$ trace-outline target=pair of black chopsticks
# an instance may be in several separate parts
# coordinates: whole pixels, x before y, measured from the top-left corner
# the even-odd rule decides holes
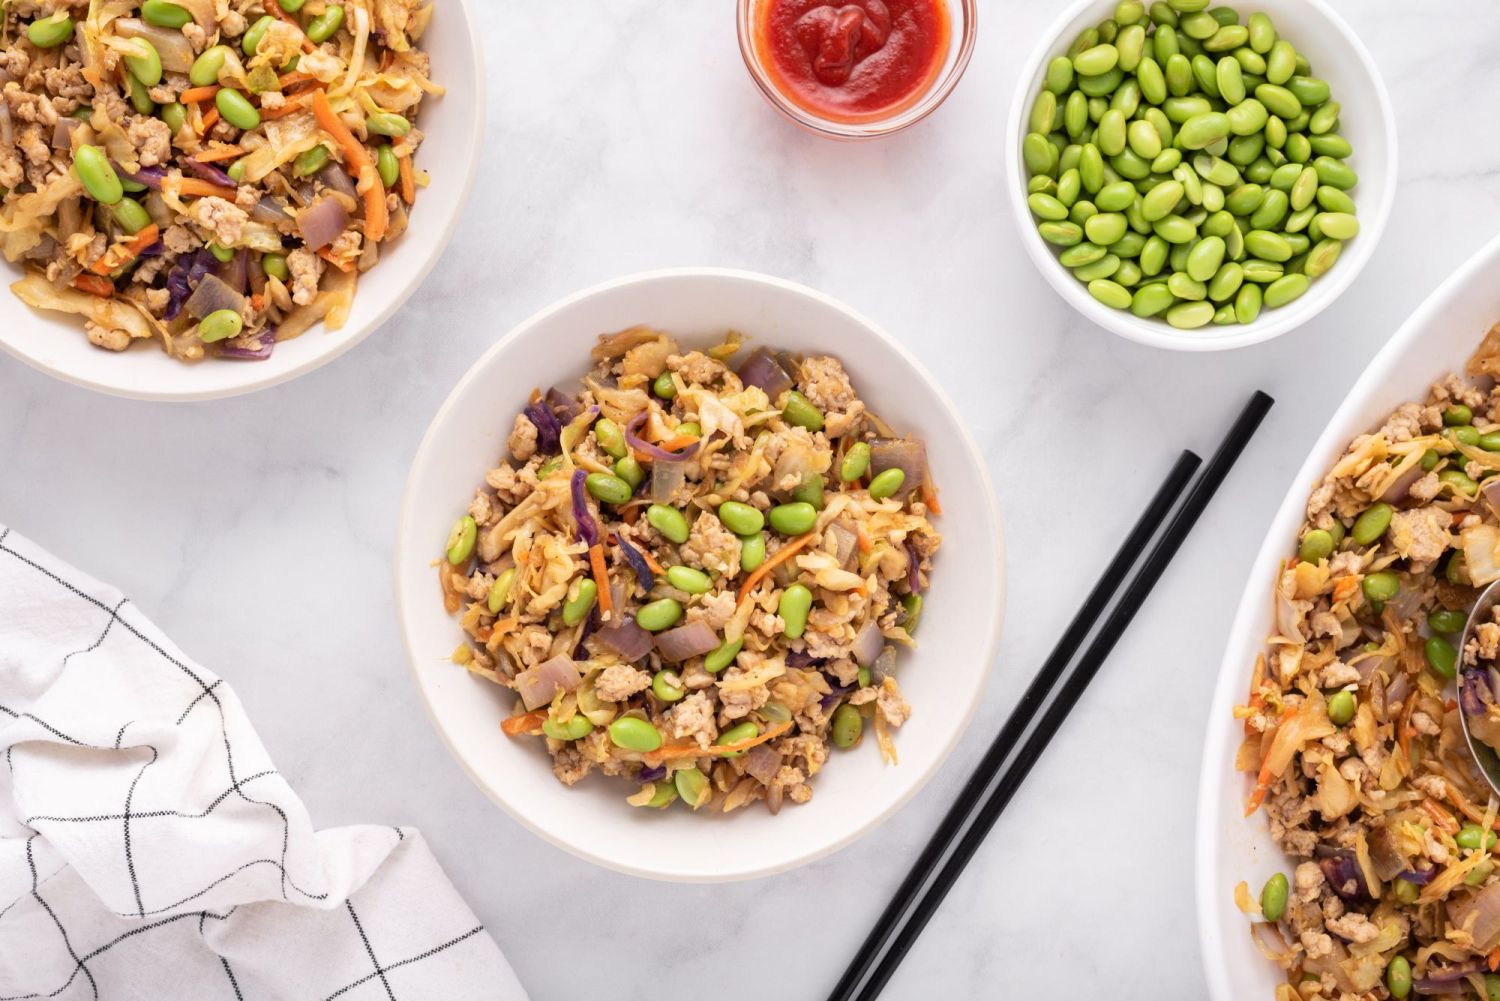
[[[1135,616],[1252,437],[1274,400],[1257,390],[1197,480],[1188,487],[1202,460],[1191,451],[1184,451],[1030,685],[835,988],[828,1001],[875,1001],[938,907]],[[1023,745],[1016,749],[1080,645],[1106,610],[1133,566],[1136,570],[1059,693]]]

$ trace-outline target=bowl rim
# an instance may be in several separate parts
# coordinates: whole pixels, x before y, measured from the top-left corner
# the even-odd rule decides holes
[[[1217,819],[1218,802],[1224,784],[1225,754],[1229,751],[1232,708],[1250,675],[1243,653],[1262,645],[1267,595],[1272,578],[1264,572],[1285,557],[1290,539],[1281,537],[1276,529],[1306,505],[1307,494],[1326,471],[1331,456],[1347,446],[1351,416],[1375,393],[1393,379],[1412,342],[1451,307],[1452,301],[1484,271],[1500,267],[1500,236],[1490,239],[1456,270],[1449,274],[1414,310],[1368,364],[1330,418],[1292,480],[1289,491],[1273,515],[1262,544],[1252,563],[1228,636],[1209,710],[1210,718],[1203,745],[1198,786],[1195,825],[1194,895],[1198,921],[1202,965],[1211,999],[1230,1001],[1236,996],[1224,956],[1225,931],[1219,919],[1219,906],[1226,890],[1216,869],[1224,843]]]
[[[853,121],[843,121],[820,115],[792,101],[774,84],[756,56],[752,11],[754,4],[768,0],[737,0],[736,26],[739,48],[747,72],[769,104],[786,118],[806,131],[827,138],[844,141],[858,141],[894,135],[926,119],[948,99],[964,75],[973,53],[977,34],[978,0],[942,0],[950,6],[958,8],[963,17],[962,31],[951,35],[949,51],[953,59],[917,99],[882,118]]]
[[[472,782],[526,830],[577,858],[626,875],[666,882],[701,884],[739,882],[787,872],[837,852],[883,824],[921,791],[949,758],[978,711],[998,658],[1006,605],[1006,548],[999,503],[987,466],[967,424],[942,387],[898,339],[860,313],[831,296],[800,283],[745,269],[689,266],[640,271],[607,280],[572,293],[531,314],[511,328],[477,358],[438,407],[414,454],[398,508],[391,578],[407,671],[428,719],[448,753]],[[501,795],[495,784],[478,774],[461,754],[429,697],[417,667],[422,658],[412,637],[412,616],[405,603],[401,583],[407,574],[402,558],[411,528],[422,459],[459,407],[459,400],[498,356],[533,328],[585,300],[629,286],[661,281],[722,278],[747,282],[810,299],[847,315],[871,336],[883,342],[929,387],[959,434],[959,444],[976,469],[983,495],[980,506],[998,557],[994,566],[994,614],[976,654],[982,665],[977,684],[950,733],[924,770],[880,814],[828,843],[774,863],[707,874],[627,864],[576,845],[533,820]]]
[[[243,363],[248,379],[213,389],[144,389],[52,367],[0,337],[0,349],[37,371],[74,386],[117,398],[161,402],[193,402],[232,398],[288,382],[336,360],[386,324],[424,283],[452,240],[472,190],[483,151],[486,116],[486,89],[481,86],[474,89],[474,108],[468,127],[467,140],[474,150],[459,180],[459,193],[452,212],[437,235],[432,252],[410,276],[404,288],[360,330],[340,336],[287,370],[257,376],[253,364]],[[478,82],[485,79],[484,46],[470,0],[456,0],[455,8],[461,12],[468,41],[468,56]],[[307,333],[324,332],[321,322]]]
[[[1083,285],[1066,273],[1038,232],[1026,200],[1020,149],[1032,86],[1041,79],[1043,61],[1051,58],[1068,25],[1090,7],[1109,8],[1109,0],[1075,0],[1047,27],[1045,43],[1035,48],[1024,64],[1012,98],[1006,137],[1006,183],[1012,214],[1028,256],[1050,286],[1081,316],[1117,335],[1148,346],[1188,352],[1208,352],[1234,349],[1260,343],[1288,333],[1314,319],[1348,289],[1374,254],[1389,219],[1396,191],[1398,168],[1397,128],[1392,103],[1372,54],[1350,25],[1323,0],[1297,0],[1329,23],[1344,40],[1374,85],[1371,97],[1378,110],[1387,165],[1385,183],[1373,199],[1374,213],[1361,216],[1361,232],[1339,263],[1302,297],[1302,309],[1265,310],[1257,319],[1234,334],[1204,337],[1201,331],[1178,331],[1162,322],[1150,325],[1125,312],[1110,309],[1092,298]]]

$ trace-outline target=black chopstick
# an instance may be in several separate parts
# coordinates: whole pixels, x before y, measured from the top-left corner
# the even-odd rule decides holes
[[[877,997],[1098,670],[1125,631],[1234,464],[1273,402],[1265,393],[1255,393],[1184,502],[1142,564],[1054,702],[988,798],[983,793],[1057,681],[1076,646],[1108,604],[1125,572],[1134,564],[1181,493],[1200,460],[1190,452],[1185,452],[1022,698],[968,783],[830,996],[830,1001],[872,1001]],[[946,863],[938,864],[970,818],[974,820]]]

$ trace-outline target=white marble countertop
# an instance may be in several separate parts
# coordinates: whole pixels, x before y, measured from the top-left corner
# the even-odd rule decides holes
[[[491,135],[470,216],[427,284],[388,327],[330,368],[257,396],[204,405],[151,405],[91,396],[0,356],[0,519],[128,594],[190,653],[230,680],[319,826],[366,822],[417,824],[536,998],[683,996],[699,988],[722,1000],[823,996],[1179,448],[1211,449],[1252,388],[1279,399],[1264,429],[1131,630],[889,987],[887,997],[1202,996],[1191,882],[1191,840],[1203,717],[1245,570],[1297,463],[1360,369],[1407,313],[1494,231],[1500,208],[1500,132],[1491,127],[1500,80],[1493,6],[1484,0],[1448,3],[1441,19],[1400,0],[1344,0],[1338,5],[1374,53],[1393,96],[1400,133],[1400,188],[1384,242],[1355,286],[1312,324],[1274,343],[1228,355],[1176,355],[1125,343],[1075,317],[1026,261],[1004,201],[1001,130],[1019,63],[1054,14],[1050,4],[986,4],[972,66],[956,93],[932,119],[898,137],[865,145],[834,144],[800,133],[768,108],[740,65],[730,3],[476,1],[488,42]],[[661,885],[601,871],[527,834],[466,779],[429,728],[403,664],[388,573],[399,489],[422,430],[452,383],[508,326],[569,291],[628,271],[689,263],[749,267],[806,282],[849,302],[910,344],[966,412],[1000,492],[1011,549],[1006,642],[980,713],[946,769],[896,818],[838,855],[782,877],[722,887]]]

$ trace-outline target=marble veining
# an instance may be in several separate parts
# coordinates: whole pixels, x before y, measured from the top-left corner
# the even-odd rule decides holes
[[[766,106],[740,64],[730,3],[475,1],[488,44],[490,134],[469,214],[428,283],[388,326],[339,362],[285,387],[224,403],[166,406],[95,397],[0,357],[0,518],[132,596],[181,646],[235,684],[272,754],[323,826],[362,821],[418,825],[538,1001],[591,996],[819,997],[829,988],[973,763],[1179,449],[1209,450],[1253,387],[1276,395],[1278,406],[1153,598],[888,989],[887,997],[1202,997],[1191,887],[1191,841],[1203,716],[1247,566],[1297,464],[1364,364],[1419,300],[1493,233],[1500,207],[1500,132],[1483,126],[1487,96],[1500,90],[1492,3],[1457,0],[1434,12],[1395,0],[1342,0],[1336,5],[1373,51],[1393,95],[1401,143],[1400,189],[1383,243],[1356,285],[1312,324],[1274,343],[1228,355],[1173,355],[1121,341],[1079,319],[1032,271],[1003,200],[1002,128],[1018,65],[1054,15],[1052,4],[983,3],[977,50],[965,81],[935,117],[900,136],[867,145],[833,144],[801,133]],[[573,289],[634,270],[689,263],[755,268],[809,283],[849,302],[904,340],[940,380],[969,419],[1001,495],[1011,552],[1009,621],[999,670],[950,766],[892,821],[842,853],[786,876],[724,887],[667,886],[606,873],[548,846],[510,820],[463,777],[429,728],[403,666],[388,575],[399,491],[421,431],[452,383],[511,324]]]

